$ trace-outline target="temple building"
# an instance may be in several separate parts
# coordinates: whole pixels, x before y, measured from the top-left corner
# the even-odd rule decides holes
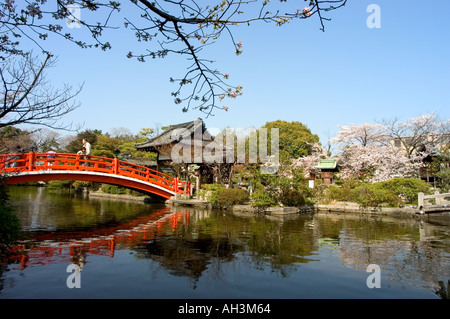
[[[320,171],[320,175],[322,180],[322,183],[327,185],[335,183],[334,182],[334,173],[338,171],[337,163],[337,159],[319,159],[317,167]]]
[[[214,141],[214,139],[208,131],[205,124],[201,118],[192,121],[168,126],[162,133],[144,142],[135,144],[135,148],[140,151],[157,152],[156,167],[157,171],[163,171],[169,167],[173,169],[179,178],[187,179],[192,175],[197,177],[197,188],[199,188],[202,178],[203,172],[207,171],[208,165],[204,155],[223,156],[224,152],[224,145]]]

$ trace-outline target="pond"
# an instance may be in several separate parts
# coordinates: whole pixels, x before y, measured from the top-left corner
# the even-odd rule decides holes
[[[16,248],[23,252],[12,257],[6,265],[0,267],[0,299],[78,299],[82,298],[133,299],[341,299],[448,299],[448,284],[450,277],[450,241],[449,233],[450,217],[448,213],[398,217],[382,215],[339,213],[312,213],[283,216],[237,214],[219,210],[196,209],[137,201],[102,198],[60,190],[51,190],[44,187],[10,186],[10,200],[23,228],[31,236]]]

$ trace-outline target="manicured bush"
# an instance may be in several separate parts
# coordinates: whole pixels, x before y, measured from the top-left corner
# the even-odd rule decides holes
[[[315,197],[322,203],[328,204],[328,203],[336,201],[340,202],[343,201],[343,202],[348,201],[352,201],[351,194],[351,189],[347,187],[343,186],[333,185],[320,185],[320,188],[315,189]]]
[[[332,201],[346,201],[355,202],[365,207],[376,207],[382,205],[394,207],[404,204],[417,204],[417,196],[419,192],[429,193],[429,185],[424,181],[417,178],[395,178],[384,182],[370,183],[363,183],[356,181],[348,181],[342,182],[338,185],[330,185],[321,193],[322,201],[328,203]]]
[[[126,193],[125,188],[115,185],[105,184],[104,186],[103,184],[102,190],[104,193],[113,194],[124,194]]]
[[[91,182],[87,181],[74,181],[72,185],[75,189],[80,188],[89,187]]]
[[[377,207],[383,205],[383,204],[389,206],[393,207],[398,206],[403,202],[397,195],[390,191],[386,189],[384,189],[380,183],[371,184],[369,183],[364,183],[357,187],[351,191],[351,197],[352,201],[357,203],[364,207]]]
[[[225,188],[219,191],[216,202],[219,206],[223,207],[227,207],[233,205],[237,205],[246,203],[249,199],[249,195],[247,191],[244,189],[229,189]]]
[[[344,194],[344,187],[340,186],[333,185],[329,185],[326,190],[325,193],[325,198],[326,202],[335,201],[343,201],[348,200],[344,197],[343,192]]]
[[[270,192],[268,192],[262,187],[257,187],[254,192],[250,196],[252,200],[251,205],[255,207],[262,208],[273,206],[277,205],[277,199],[275,195]]]
[[[285,191],[281,194],[280,199],[280,201],[283,205],[288,206],[296,207],[305,205],[307,201],[305,195],[301,192],[295,189],[291,189],[286,191]]]
[[[138,191],[124,187],[116,185],[106,184],[104,184],[101,189],[103,193],[112,194],[122,195],[139,196],[144,196],[144,194]]]
[[[67,188],[71,188],[73,185],[74,181],[59,180],[56,180],[52,181],[48,181],[47,183],[47,187],[53,189]]]
[[[405,198],[405,204],[416,204],[418,199],[418,193],[422,192],[426,193],[429,192],[429,188],[428,184],[424,181],[418,178],[395,178],[389,180],[385,182],[377,183],[380,188],[387,190],[393,194]]]
[[[199,197],[212,203],[217,203],[217,199],[221,190],[225,189],[224,185],[218,184],[204,184],[198,194]]]

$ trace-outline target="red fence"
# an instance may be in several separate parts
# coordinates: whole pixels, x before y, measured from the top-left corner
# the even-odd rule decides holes
[[[128,177],[156,185],[172,192],[190,194],[190,182],[185,182],[155,170],[142,166],[119,160],[116,158],[113,159],[99,156],[91,156],[63,153],[53,153],[55,154],[29,152],[21,154],[0,154],[0,170],[1,174],[16,173],[22,173],[46,170],[47,171],[66,171],[89,172],[103,173],[118,176]]]

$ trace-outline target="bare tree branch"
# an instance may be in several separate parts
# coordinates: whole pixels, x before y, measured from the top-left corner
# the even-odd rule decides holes
[[[59,90],[55,90],[49,86],[45,78],[44,70],[49,67],[54,63],[49,53],[46,53],[45,61],[40,65],[37,58],[30,55],[24,57],[18,56],[2,62],[0,66],[0,76],[1,80],[0,97],[0,128],[13,125],[24,124],[31,124],[50,127],[50,128],[71,130],[72,124],[68,125],[60,124],[61,118],[80,106],[72,101],[75,96],[81,91],[81,86],[73,95],[71,92],[72,88],[67,86]]]
[[[304,0],[310,6],[298,10],[298,3],[285,0],[276,1],[262,0],[215,0],[209,1],[187,0],[130,0],[133,11],[124,17],[124,26],[133,31],[138,42],[149,43],[145,53],[135,53],[131,51],[127,54],[128,58],[136,58],[143,63],[148,58],[163,58],[170,54],[185,56],[191,63],[182,77],[170,77],[171,81],[177,85],[177,89],[172,92],[175,104],[182,104],[182,111],[186,112],[191,109],[196,109],[210,116],[215,109],[229,110],[223,103],[224,98],[235,98],[242,95],[242,86],[228,83],[230,75],[213,68],[214,59],[203,57],[205,47],[213,45],[223,35],[227,36],[236,55],[243,53],[243,43],[235,41],[232,28],[241,25],[248,26],[257,22],[273,23],[277,26],[282,26],[296,20],[308,19],[316,15],[320,23],[320,30],[325,31],[325,22],[330,20],[324,14],[343,7],[348,0]],[[106,50],[111,48],[110,42],[102,40],[104,30],[118,27],[109,25],[112,15],[120,11],[122,4],[116,1],[70,0],[57,0],[57,9],[47,5],[50,9],[44,10],[47,0],[32,2],[26,1],[20,11],[17,7],[16,0],[10,0],[0,5],[0,58],[12,54],[27,54],[19,47],[19,41],[22,36],[28,37],[44,51],[42,41],[47,39],[49,33],[57,34],[83,48],[97,47]],[[57,22],[73,20],[88,31],[94,39],[93,44],[74,38],[72,34],[64,32],[63,26]],[[103,22],[89,22],[93,16],[100,16]],[[42,23],[44,17],[51,18],[56,24]],[[75,16],[70,12],[72,7],[79,11],[79,16]]]
[[[425,151],[421,148],[424,148],[429,151],[438,146],[448,144],[450,135],[450,120],[441,120],[436,113],[422,115],[416,118],[407,119],[406,121],[400,122],[398,118],[388,119],[384,119],[382,122],[386,131],[386,135],[395,140],[399,141],[402,147],[410,158],[415,152]]]

